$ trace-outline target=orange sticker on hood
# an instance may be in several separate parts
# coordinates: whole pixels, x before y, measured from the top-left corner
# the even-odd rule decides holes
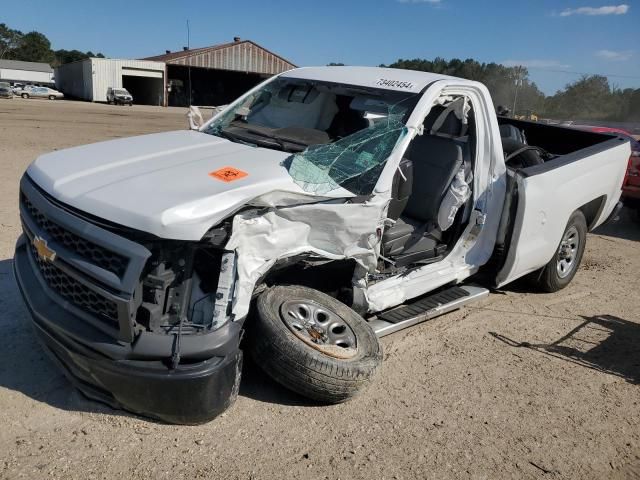
[[[209,175],[221,181],[226,182],[231,182],[248,176],[248,173],[237,169],[233,167],[229,167],[227,166],[215,171],[209,173]]]

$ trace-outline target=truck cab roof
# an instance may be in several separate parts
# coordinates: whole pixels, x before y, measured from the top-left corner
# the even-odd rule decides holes
[[[413,71],[390,68],[353,66],[328,66],[326,67],[303,67],[286,72],[280,76],[286,78],[304,79],[312,81],[324,81],[357,86],[378,88],[409,92],[418,93],[433,82],[441,80],[456,80],[463,83],[475,84],[475,82],[450,76],[427,72]]]

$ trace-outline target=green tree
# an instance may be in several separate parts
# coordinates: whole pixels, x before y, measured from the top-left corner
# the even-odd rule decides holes
[[[7,58],[13,58],[13,52],[18,46],[23,36],[22,32],[9,28],[5,23],[0,23],[0,59]]]
[[[26,61],[51,63],[54,59],[54,54],[51,49],[51,44],[47,37],[43,34],[39,32],[34,31],[23,35],[18,46],[14,51],[15,59]]]
[[[54,62],[54,66],[56,66],[81,60],[88,58],[94,57],[99,58],[105,58],[103,54],[101,53],[94,54],[93,52],[89,51],[85,53],[78,50],[69,50],[61,49],[55,51],[54,54],[55,58]]]
[[[518,92],[517,113],[522,113],[530,111],[537,113],[543,108],[545,96],[538,88],[536,84],[529,80],[527,68],[519,67],[508,67],[494,63],[481,63],[471,59],[460,60],[456,58],[449,60],[437,56],[434,60],[418,59],[401,59],[389,65],[389,67],[423,71],[459,77],[484,83],[489,90],[495,105],[502,105],[510,109],[513,108],[516,92],[516,79]]]

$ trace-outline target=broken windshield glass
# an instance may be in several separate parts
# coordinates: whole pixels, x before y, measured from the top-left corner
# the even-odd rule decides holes
[[[207,126],[204,132],[236,142],[258,147],[271,148],[294,153],[285,164],[294,181],[309,193],[323,194],[340,187],[357,194],[370,194],[393,148],[406,130],[404,124],[420,96],[412,93],[294,78],[278,78],[237,101]]]
[[[303,152],[292,156],[289,160],[288,171],[296,183],[307,192],[317,194],[324,194],[337,188],[342,187],[358,195],[370,194],[387,160],[397,143],[408,131],[403,122],[404,112],[392,114],[379,119],[370,127],[330,144],[312,146]]]

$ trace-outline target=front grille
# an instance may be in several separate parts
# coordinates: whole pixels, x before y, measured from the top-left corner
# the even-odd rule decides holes
[[[48,219],[37,207],[31,203],[27,197],[23,195],[22,197],[23,203],[33,220],[57,242],[94,264],[121,277],[125,273],[128,261],[126,257],[111,251],[88,240],[84,239],[69,231]]]
[[[117,304],[113,301],[106,298],[90,289],[70,276],[53,264],[40,258],[37,253],[35,247],[31,244],[31,252],[42,276],[51,289],[70,302],[79,308],[92,315],[114,328],[119,328]]]

